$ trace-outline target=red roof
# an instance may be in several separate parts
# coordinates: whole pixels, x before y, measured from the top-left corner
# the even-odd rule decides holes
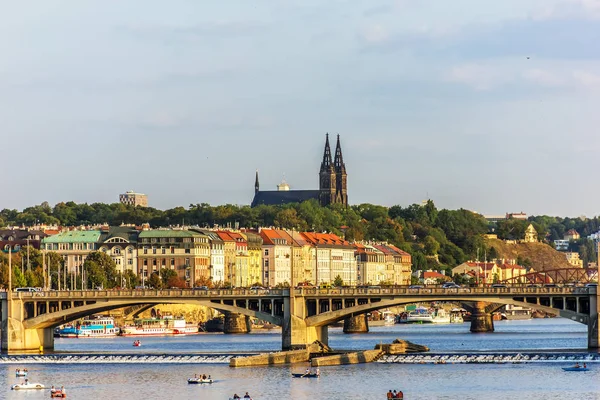
[[[435,278],[433,279],[440,278],[448,278],[446,275],[439,273],[435,271],[425,271],[423,274],[423,278],[427,279],[430,278]]]

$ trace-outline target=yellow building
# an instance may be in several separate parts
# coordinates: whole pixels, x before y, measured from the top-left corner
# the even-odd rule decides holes
[[[501,280],[502,274],[501,270],[495,263],[477,262],[470,261],[461,264],[452,269],[452,275],[460,275],[469,274],[473,276],[477,282],[484,284],[488,284],[492,283],[496,280]]]
[[[245,239],[247,243],[248,255],[248,275],[247,279],[248,285],[253,285],[257,283],[263,285],[262,276],[262,238],[257,234],[253,232],[244,231],[240,233]]]
[[[583,260],[581,260],[578,252],[566,252],[565,255],[569,264],[576,267],[583,268]]]
[[[538,241],[538,234],[532,224],[528,224],[530,225],[526,228],[524,239],[523,242],[526,243],[534,243]]]

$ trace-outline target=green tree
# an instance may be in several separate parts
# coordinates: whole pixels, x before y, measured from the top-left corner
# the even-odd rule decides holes
[[[344,284],[344,282],[341,276],[339,275],[337,275],[334,280],[333,283],[334,286],[339,287],[343,286]]]
[[[163,286],[162,281],[158,272],[153,272],[150,276],[146,281],[146,285],[152,288],[157,289],[161,289]]]
[[[88,288],[102,287],[103,288],[112,288],[121,284],[118,280],[118,275],[116,269],[116,265],[112,258],[103,252],[99,251],[89,253],[83,265],[84,270],[86,275]]]
[[[137,274],[136,274],[131,270],[126,270],[122,275],[122,283],[123,287],[130,288],[130,289],[140,285],[140,279]]]
[[[437,254],[440,248],[440,243],[433,238],[434,237],[430,235],[426,236],[423,242],[425,254],[433,256]]]
[[[176,271],[172,269],[168,268],[161,268],[159,272],[163,286],[168,287],[169,287],[168,283],[171,278],[176,277],[178,276]]]

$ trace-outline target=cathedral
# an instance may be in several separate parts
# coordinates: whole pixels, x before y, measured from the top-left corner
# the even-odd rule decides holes
[[[262,204],[267,205],[278,205],[290,203],[300,203],[312,199],[317,200],[323,207],[332,204],[339,204],[348,205],[347,182],[347,174],[345,165],[343,159],[339,134],[337,137],[337,143],[334,157],[332,157],[329,140],[329,136],[327,133],[323,158],[320,168],[319,175],[319,190],[291,190],[285,181],[277,186],[277,190],[269,191],[261,191],[259,187],[259,181],[258,172],[256,173],[255,186],[255,196],[250,206],[254,207]]]

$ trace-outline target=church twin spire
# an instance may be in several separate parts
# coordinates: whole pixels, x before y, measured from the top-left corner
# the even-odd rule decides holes
[[[337,141],[335,155],[333,162],[331,152],[328,133],[326,135],[326,140],[324,154],[319,175],[320,179],[319,192],[320,190],[319,200],[322,205],[326,205],[340,203],[347,206],[347,177],[345,165],[343,159],[339,133],[337,136]]]

